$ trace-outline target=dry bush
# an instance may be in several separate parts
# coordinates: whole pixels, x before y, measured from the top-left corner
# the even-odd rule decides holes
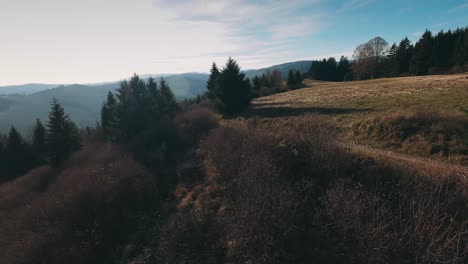
[[[225,204],[224,197],[225,188],[218,185],[197,185],[193,189],[181,196],[177,207],[177,211],[167,222],[161,233],[161,238],[159,243],[151,252],[151,263],[223,263],[224,257],[223,241],[221,239],[224,235],[224,230],[219,220],[223,218],[224,210],[223,204]]]
[[[213,111],[208,108],[204,107],[194,107],[178,114],[174,120],[175,125],[177,128],[180,135],[181,140],[185,141],[189,144],[194,145],[212,129],[217,127],[219,122],[217,115]]]
[[[330,128],[321,117],[312,115],[299,118],[294,126],[270,128],[249,128],[239,125],[225,126],[212,131],[200,147],[198,152],[204,162],[208,183],[226,185],[224,214],[218,218],[222,225],[224,237],[218,238],[215,243],[223,242],[225,251],[222,255],[231,263],[304,263],[313,258],[335,262],[340,257],[334,256],[335,249],[319,231],[308,226],[314,219],[314,205],[316,200],[332,178],[338,177],[340,164],[344,162],[346,154],[338,153]],[[312,252],[307,246],[316,246]]]
[[[62,170],[41,187],[42,191],[35,193],[26,204],[17,203],[15,208],[0,209],[0,263],[98,263],[109,262],[118,248],[127,238],[132,226],[138,219],[139,212],[153,207],[156,198],[154,178],[117,148],[109,145],[96,145],[86,147],[71,158]],[[49,169],[44,168],[20,178],[9,186],[1,186],[0,188],[28,188],[24,181],[40,181],[50,173]],[[17,189],[17,193],[23,192]]]
[[[405,183],[404,188],[397,193],[392,193],[394,199],[389,199],[387,191],[375,190],[371,191],[364,185],[344,179],[337,181],[326,193],[324,197],[324,209],[333,224],[332,226],[339,235],[348,248],[347,253],[353,263],[464,263],[467,257],[468,245],[468,236],[466,229],[468,223],[466,217],[467,210],[463,209],[463,203],[458,205],[456,212],[451,212],[446,207],[451,195],[446,189],[450,187],[450,182],[442,181],[437,185],[429,185],[418,182],[411,184]],[[466,201],[466,197],[458,201]]]
[[[427,109],[419,109],[414,111],[406,113],[392,113],[381,117],[377,117],[358,124],[355,130],[356,134],[363,134],[386,145],[386,146],[400,149],[406,153],[423,156],[438,155],[442,156],[459,155],[464,155],[468,153],[468,146],[464,143],[466,140],[466,130],[468,126],[468,118],[462,113],[447,113],[437,112]]]

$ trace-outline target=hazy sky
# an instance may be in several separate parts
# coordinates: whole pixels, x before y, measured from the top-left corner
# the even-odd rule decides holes
[[[329,56],[350,55],[357,45],[375,36],[381,36],[389,42],[398,41],[406,35],[414,42],[426,28],[433,31],[468,26],[468,1],[443,0],[408,1],[398,0],[387,1],[367,0],[327,1],[323,0],[260,0],[254,1],[238,0],[12,0],[0,0],[0,85],[36,82],[49,83],[83,83],[118,80],[135,73],[162,73],[207,72],[213,60],[222,65],[229,55],[237,59],[243,69],[258,68],[288,61],[319,58]]]

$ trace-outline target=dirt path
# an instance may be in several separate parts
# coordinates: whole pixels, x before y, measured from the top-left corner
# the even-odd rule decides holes
[[[399,164],[403,164],[419,171],[423,171],[429,175],[434,174],[439,174],[442,172],[441,176],[448,175],[455,175],[461,177],[468,183],[468,167],[464,166],[427,158],[418,157],[407,155],[386,150],[378,149],[363,145],[353,144],[344,143],[343,146],[349,149],[353,152],[359,154],[372,158],[379,159],[385,159],[393,162]]]

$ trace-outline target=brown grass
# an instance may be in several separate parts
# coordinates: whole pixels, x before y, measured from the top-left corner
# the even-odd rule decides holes
[[[374,117],[354,124],[353,129],[355,138],[365,141],[372,145],[390,149],[395,149],[412,155],[428,157],[434,155],[446,157],[454,157],[461,158],[468,154],[468,121],[468,117],[459,112],[439,112],[429,109],[417,109],[417,110],[405,112],[396,112],[381,116]]]
[[[467,216],[468,186],[462,175],[446,170],[442,167],[431,167],[426,171],[414,164],[410,167],[398,160],[368,157],[336,142],[331,129],[323,117],[319,116],[296,117],[292,127],[267,125],[258,120],[247,124],[231,121],[211,132],[197,151],[202,159],[207,177],[205,182],[194,187],[180,186],[176,193],[178,203],[175,214],[166,227],[159,245],[153,246],[144,257],[136,258],[142,263],[309,263],[313,261],[321,263],[464,263],[468,251]]]

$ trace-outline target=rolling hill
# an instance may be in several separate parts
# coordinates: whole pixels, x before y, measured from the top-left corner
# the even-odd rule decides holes
[[[50,102],[54,97],[58,99],[72,119],[80,126],[93,125],[99,120],[101,106],[109,91],[113,91],[119,87],[119,83],[115,82],[101,85],[83,85],[77,84],[57,87],[30,94],[9,94],[0,96],[0,132],[6,133],[12,124],[23,132],[27,132],[36,119],[46,120],[48,115]],[[166,77],[166,80],[176,96],[179,99],[195,96],[204,92],[207,76],[206,74],[187,74],[173,75]]]
[[[282,74],[284,79],[285,78],[286,78],[290,69],[298,70],[302,73],[304,73],[308,72],[310,67],[312,63],[312,61],[297,61],[295,62],[290,62],[272,66],[265,68],[253,70],[249,70],[245,71],[247,77],[252,78],[256,75],[260,76],[274,70],[279,70]]]
[[[80,126],[93,125],[99,118],[101,106],[108,92],[113,91],[119,87],[119,81],[109,82],[90,84],[57,85],[51,84],[30,84],[0,87],[0,132],[4,133],[8,131],[9,127],[13,125],[23,132],[27,132],[36,119],[46,120],[49,109],[49,104],[54,97],[60,101],[71,118]],[[189,98],[205,92],[208,74],[192,72],[193,73],[175,74],[146,74],[139,76],[145,80],[151,76],[156,79],[164,77],[173,91],[177,99]],[[311,61],[298,61],[296,62],[290,62],[256,70],[246,70],[245,73],[250,78],[276,69],[282,72],[283,76],[286,76],[289,69],[298,69],[303,73],[308,71]]]

